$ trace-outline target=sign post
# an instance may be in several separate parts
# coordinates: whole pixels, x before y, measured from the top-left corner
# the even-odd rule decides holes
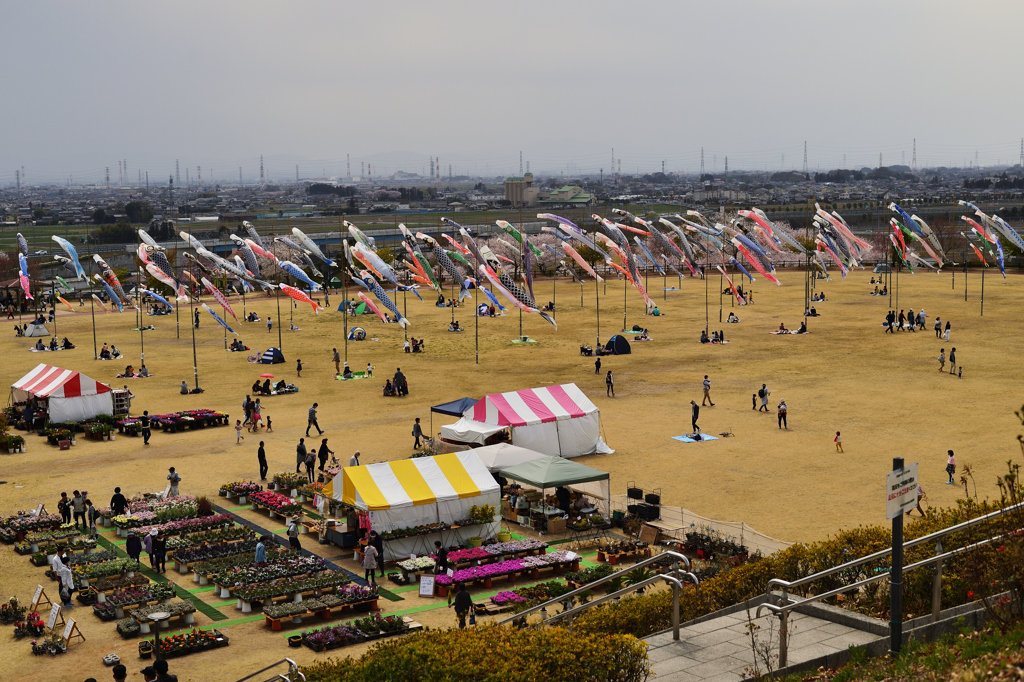
[[[917,505],[918,473],[918,463],[905,466],[903,457],[893,457],[893,470],[887,475],[886,488],[887,503],[886,504],[887,516],[892,522],[892,557],[890,574],[890,655],[895,658],[900,653],[902,641],[902,583],[903,561],[903,516]]]

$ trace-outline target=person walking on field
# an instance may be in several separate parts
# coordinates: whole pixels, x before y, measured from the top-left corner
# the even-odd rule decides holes
[[[242,435],[243,426],[242,428],[241,420],[236,420],[235,428],[236,432],[236,445],[239,445],[244,438]]]
[[[151,420],[149,416],[148,410],[144,411],[140,421],[142,429],[142,433],[144,440],[144,445],[148,445],[151,437]]]
[[[267,324],[266,324],[269,334],[272,330],[273,322],[272,318],[268,316]]]
[[[264,441],[260,441],[257,453],[258,461],[260,472],[260,480],[266,480],[266,475],[268,471],[268,466],[264,444]]]
[[[945,322],[944,333],[944,337],[943,335],[944,340],[949,341],[951,332],[951,325],[949,321]]]
[[[174,467],[169,467],[169,473],[166,478],[169,483],[168,497],[175,497],[179,496],[179,485],[181,481],[181,476],[177,474]]]
[[[355,467],[360,466],[360,451],[356,450],[350,459],[349,464],[350,467]]]
[[[302,362],[301,359],[297,359],[297,365],[296,369],[298,378],[299,377],[301,377],[302,366]]]
[[[757,394],[761,401],[761,405],[758,411],[762,411],[769,412],[768,405],[768,398],[770,395],[770,391],[766,388],[766,384],[762,384],[761,390],[760,388]]]
[[[695,400],[691,400],[691,424],[692,432],[695,433],[699,432],[699,427],[697,423],[699,415],[700,407],[696,404]]]
[[[902,309],[899,314],[897,320],[898,324],[897,331],[903,331],[904,326],[906,319],[905,313]]]
[[[307,449],[304,442],[304,438],[300,438],[299,443],[296,448],[296,460],[297,464],[295,473],[301,473],[301,469],[305,461],[307,453]]]
[[[614,382],[612,372],[613,371],[609,370],[606,375],[605,381],[606,385],[606,397],[615,397],[614,388]]]
[[[319,468],[320,472],[324,472],[329,456],[335,455],[334,451],[330,450],[328,446],[328,439],[322,439],[318,454]]]
[[[421,446],[421,439],[423,436],[422,429],[420,423],[420,418],[416,417],[414,425],[412,431],[412,435],[414,438],[414,449],[419,449]]]
[[[944,349],[940,349],[940,352],[937,358],[940,364],[939,370],[941,373],[944,369],[945,361],[945,354]]]
[[[788,406],[783,398],[778,405],[778,415],[779,429],[782,429],[785,425],[785,429],[788,430],[788,424],[787,420]]]
[[[308,452],[304,461],[308,481],[311,485],[315,480],[315,475],[314,473],[317,460],[316,449],[314,448]]]
[[[950,367],[949,374],[955,374],[956,370],[956,348],[952,346],[949,356]]]
[[[844,452],[842,444],[842,440],[840,431],[837,431],[834,440],[836,447],[837,452],[843,453]]]
[[[947,463],[945,470],[948,476],[947,484],[953,484],[954,482],[953,477],[956,471],[956,462],[953,450],[948,450],[948,456]]]
[[[601,367],[601,360],[599,356],[595,361],[595,375],[599,375]]]
[[[709,402],[711,406],[715,406],[711,398],[709,393],[711,385],[711,382],[708,375],[704,375],[703,385],[703,393],[702,406],[705,406],[705,401]]]
[[[317,419],[317,413],[318,403],[314,403],[308,412],[308,421],[305,435],[309,437],[309,428],[315,426],[320,435],[324,432],[319,426]]]
[[[935,334],[936,338],[941,338],[942,328],[941,318],[937,316],[935,320],[934,327]]]

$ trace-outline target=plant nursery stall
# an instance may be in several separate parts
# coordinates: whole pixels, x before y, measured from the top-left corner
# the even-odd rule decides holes
[[[367,512],[372,528],[384,537],[384,560],[404,559],[413,554],[421,555],[433,553],[433,541],[440,541],[445,545],[472,544],[474,538],[488,539],[499,531],[500,488],[486,467],[472,451],[454,453],[344,468],[324,488],[323,494],[361,511]],[[488,505],[494,511],[489,520],[481,519],[479,510]]]
[[[545,514],[556,511],[540,501],[545,499],[548,493],[562,486],[586,496],[593,501],[596,511],[606,519],[610,519],[610,475],[606,472],[558,457],[545,457],[537,459],[532,459],[501,470],[500,475],[512,482],[517,482],[525,488],[531,488],[541,491],[538,499],[531,502],[530,511]]]
[[[94,380],[79,372],[56,367],[42,363],[12,385],[11,404],[24,403],[31,399],[47,400],[49,420],[54,423],[79,422],[87,420],[99,415],[113,415],[113,404],[110,386]]]

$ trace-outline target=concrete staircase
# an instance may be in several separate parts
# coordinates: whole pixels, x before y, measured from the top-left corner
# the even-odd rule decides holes
[[[742,604],[684,624],[680,630],[680,641],[673,641],[671,630],[646,638],[655,679],[659,682],[686,682],[700,680],[735,682],[743,677],[745,671],[752,673],[755,660],[748,623],[747,608]],[[787,670],[815,668],[821,665],[839,665],[847,659],[849,647],[867,645],[887,636],[887,623],[824,605],[808,606],[804,613],[794,613],[789,620],[790,632]],[[759,645],[771,642],[770,655],[778,657],[778,619],[770,615],[754,618],[757,605],[763,601],[762,597],[750,603],[749,612],[752,623],[760,628],[754,633]],[[762,673],[768,672],[759,659],[759,668]]]

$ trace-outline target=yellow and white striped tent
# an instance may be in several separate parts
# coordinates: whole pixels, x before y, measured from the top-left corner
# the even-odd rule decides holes
[[[467,517],[469,506],[489,504],[497,508],[500,504],[500,488],[480,458],[471,451],[343,468],[324,489],[324,494],[358,509],[374,512],[374,527],[383,530],[412,525],[440,521],[450,523]]]

